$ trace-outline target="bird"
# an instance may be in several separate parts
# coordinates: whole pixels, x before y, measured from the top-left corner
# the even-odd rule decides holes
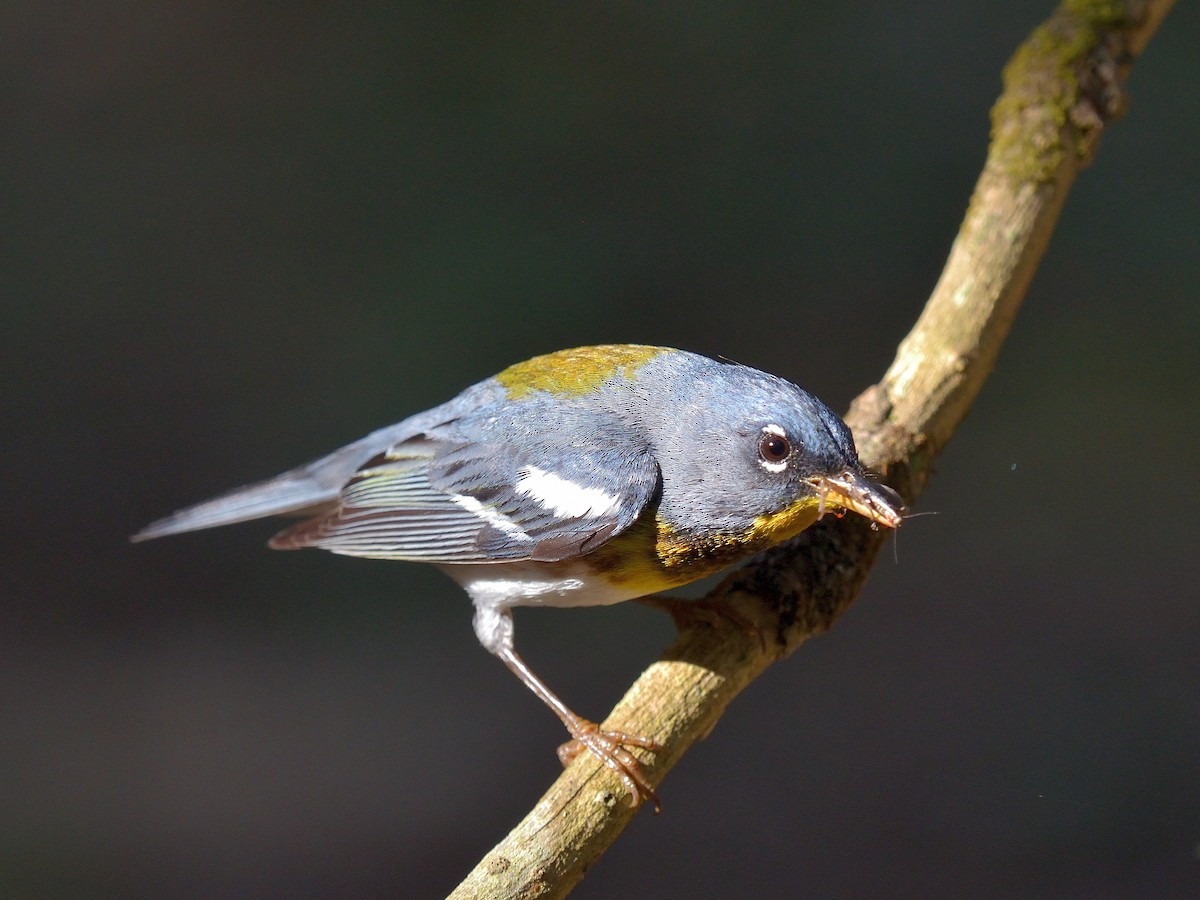
[[[319,548],[350,556],[431,563],[464,588],[474,607],[474,634],[564,723],[571,738],[558,751],[564,765],[584,750],[594,755],[622,781],[633,807],[659,800],[632,748],[661,751],[655,741],[618,731],[608,731],[574,713],[515,651],[513,609],[524,606],[577,607],[644,599],[712,574],[764,549],[788,540],[829,512],[860,514],[877,527],[898,528],[906,509],[895,491],[867,479],[849,428],[828,406],[796,384],[746,365],[666,347],[608,343],[551,352],[511,366],[444,403],[374,432],[315,461],[170,514],[131,536],[134,542],[278,515],[303,517],[268,542],[273,549]]]

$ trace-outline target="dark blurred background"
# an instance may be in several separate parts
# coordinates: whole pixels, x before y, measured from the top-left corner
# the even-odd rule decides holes
[[[264,548],[272,522],[130,546],[126,535],[173,509],[324,453],[537,352],[599,341],[657,342],[734,358],[794,379],[840,409],[882,372],[934,283],[981,164],[1002,63],[1051,6],[1048,1],[843,4],[422,4],[9,3],[0,14],[0,143],[4,510],[0,637],[0,895],[49,897],[442,896],[556,777],[560,724],[474,640],[467,598],[435,570]],[[664,815],[642,815],[579,887],[577,897],[1188,897],[1200,895],[1200,556],[1197,552],[1200,92],[1195,88],[1200,9],[1185,2],[1167,20],[1130,81],[1131,107],[1079,181],[995,374],[942,460],[919,517],[904,527],[857,606],[835,628],[758,681],[663,784]],[[672,637],[666,616],[628,603],[609,609],[518,613],[518,648],[575,709],[599,718]]]

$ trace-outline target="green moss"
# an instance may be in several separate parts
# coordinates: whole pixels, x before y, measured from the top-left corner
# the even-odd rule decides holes
[[[1069,130],[1064,128],[1079,97],[1078,71],[1100,40],[1100,29],[1121,24],[1126,18],[1125,4],[1116,0],[1065,0],[1053,17],[1035,30],[1009,61],[1003,72],[1004,92],[991,110],[992,131],[991,162],[1009,177],[1021,181],[1046,182],[1053,180],[1067,153],[1082,155],[1086,149],[1084,140],[1072,141]]]
[[[1094,26],[1115,26],[1124,23],[1128,16],[1127,4],[1121,0],[1065,0],[1059,9],[1078,15]]]

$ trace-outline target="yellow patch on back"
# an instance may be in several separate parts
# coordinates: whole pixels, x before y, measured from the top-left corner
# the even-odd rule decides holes
[[[505,369],[496,376],[497,381],[504,386],[511,400],[521,399],[534,391],[542,391],[558,397],[577,397],[593,392],[605,382],[619,375],[631,380],[639,369],[653,358],[668,351],[664,348],[643,345],[618,344],[583,347],[559,351],[539,356]]]

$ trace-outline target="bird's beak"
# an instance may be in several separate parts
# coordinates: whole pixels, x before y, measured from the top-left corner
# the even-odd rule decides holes
[[[860,473],[850,469],[832,476],[817,476],[809,481],[820,496],[819,519],[828,508],[839,508],[851,511],[863,516],[874,523],[890,528],[898,527],[906,510],[903,502],[897,493],[886,486],[873,483]]]

